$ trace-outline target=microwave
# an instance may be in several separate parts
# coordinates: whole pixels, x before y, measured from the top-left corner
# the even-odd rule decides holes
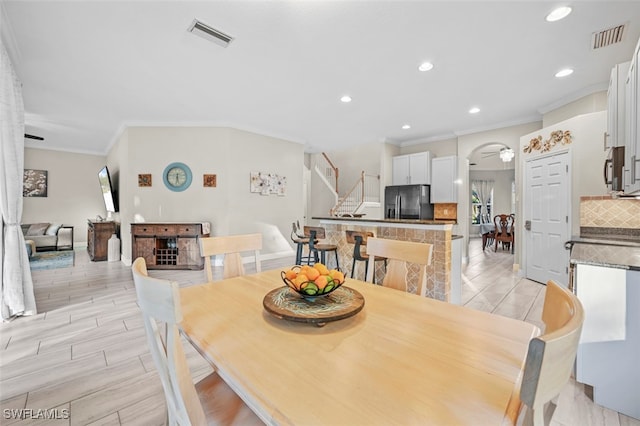
[[[604,178],[605,184],[610,191],[624,191],[623,175],[624,171],[625,147],[623,146],[618,147],[612,147],[606,160],[604,166]]]

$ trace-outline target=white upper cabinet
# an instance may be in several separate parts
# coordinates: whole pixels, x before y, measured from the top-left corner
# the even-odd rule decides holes
[[[443,157],[437,157],[432,159],[431,198],[431,203],[457,203],[458,195],[457,187],[455,183],[457,176],[457,156],[445,156]]]
[[[632,61],[630,65],[625,83],[625,141],[624,192],[629,193],[640,191],[640,134],[639,130],[640,116],[640,96],[639,92],[640,86],[640,73],[638,72],[640,65],[640,40],[638,41]]]
[[[396,156],[393,157],[392,172],[392,185],[421,184],[431,184],[431,155],[429,151],[419,153]]]
[[[625,85],[631,62],[625,62],[614,66],[611,72],[610,80],[607,95],[608,104],[607,127],[607,133],[605,137],[605,149],[612,147],[623,146],[625,142]]]

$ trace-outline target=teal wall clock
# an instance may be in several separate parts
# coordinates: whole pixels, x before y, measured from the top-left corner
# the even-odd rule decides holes
[[[190,169],[185,163],[175,162],[168,165],[163,172],[163,180],[166,187],[172,191],[179,192],[186,190],[191,185],[192,179],[192,173]]]

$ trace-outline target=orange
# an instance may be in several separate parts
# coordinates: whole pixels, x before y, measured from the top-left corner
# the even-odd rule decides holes
[[[340,271],[334,269],[330,271],[329,274],[333,280],[334,279],[338,283],[343,283],[345,279],[344,276],[344,274]]]
[[[320,263],[315,263],[313,267],[319,271],[321,275],[327,275],[329,274],[329,270],[328,269],[324,264]]]
[[[308,270],[307,268],[306,274],[309,279],[309,280],[314,281],[320,276],[320,272],[315,268],[309,268]]]
[[[289,270],[285,272],[285,277],[290,280],[292,281],[296,278],[297,274],[297,272],[293,270]]]
[[[309,281],[306,275],[302,274],[299,274],[295,279],[293,282],[296,288],[296,289],[300,290],[303,283],[305,283]]]
[[[319,290],[323,290],[327,285],[330,278],[326,275],[321,275],[316,278],[315,283],[319,289]]]

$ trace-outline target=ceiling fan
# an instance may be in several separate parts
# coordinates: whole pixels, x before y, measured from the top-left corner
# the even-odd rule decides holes
[[[498,155],[503,162],[510,162],[515,155],[512,149],[507,147],[503,147],[498,150],[494,151],[481,152],[481,158],[485,159],[491,157]]]

